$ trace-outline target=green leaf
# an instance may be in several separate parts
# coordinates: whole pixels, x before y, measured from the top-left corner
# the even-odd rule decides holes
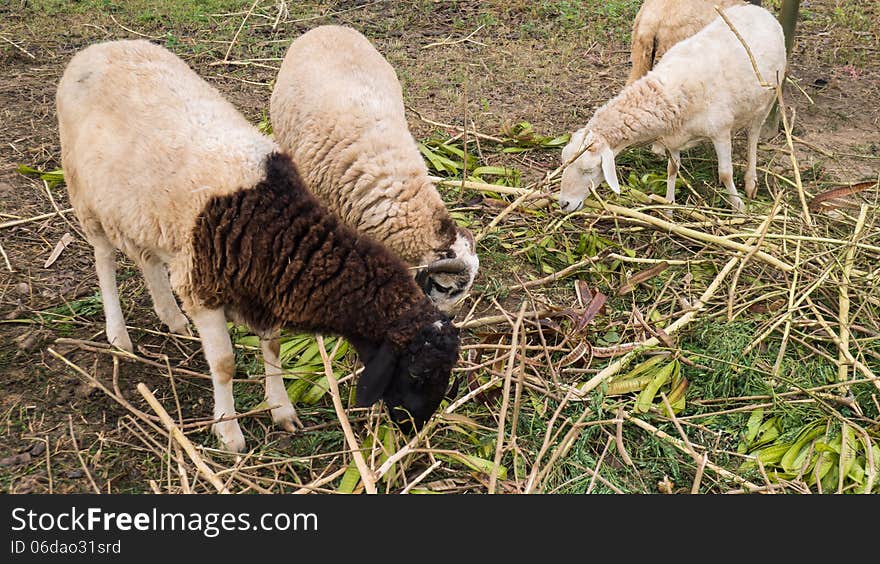
[[[457,462],[475,471],[490,475],[495,466],[493,462],[476,456],[463,454],[455,452],[447,454],[437,454],[437,457],[452,462]],[[504,480],[507,476],[507,471],[506,467],[499,465],[497,475],[499,479]]]
[[[516,169],[499,166],[480,166],[472,170],[471,173],[479,182],[484,180],[480,177],[487,175],[503,177],[505,179],[514,180],[518,180],[520,176],[520,172]]]
[[[678,367],[678,360],[674,359],[659,369],[655,375],[654,379],[642,390],[636,400],[634,411],[638,413],[646,413],[653,404],[654,399],[662,385],[666,383]]]
[[[341,478],[339,486],[337,487],[337,491],[341,493],[353,493],[354,490],[360,482],[361,478],[359,471],[353,459]]]
[[[22,174],[29,175],[38,175],[40,179],[45,180],[49,183],[50,187],[53,187],[57,184],[64,181],[64,176],[63,169],[56,169],[52,171],[45,172],[26,165],[19,165],[17,171]]]
[[[807,484],[812,485],[821,480],[824,486],[828,487],[832,486],[822,480],[836,465],[838,457],[833,455],[834,449],[824,449],[816,448],[816,453],[809,464],[808,469],[805,473]],[[833,488],[837,486],[836,479]],[[817,447],[822,443],[816,442]]]
[[[790,448],[783,457],[780,462],[783,469],[787,472],[793,473],[799,471],[802,466],[808,450],[807,445],[816,438],[824,433],[825,422],[820,420],[804,427],[800,432]]]
[[[753,451],[758,448],[773,443],[781,434],[781,430],[779,426],[779,417],[772,417],[760,425],[754,440],[749,445],[749,450]]]
[[[297,378],[291,383],[286,388],[289,399],[293,403],[299,402],[305,392],[312,386],[313,383],[303,378]]]
[[[438,154],[427,147],[424,143],[419,143],[419,151],[426,157],[435,171],[446,174],[456,175],[462,166],[449,159]]]
[[[329,390],[329,380],[327,376],[323,376],[312,385],[309,388],[306,392],[302,394],[300,400],[303,404],[312,405],[318,402]]]
[[[570,138],[570,134],[565,134],[554,137],[549,140],[542,143],[544,147],[552,148],[559,147],[563,146],[569,142]]]
[[[361,480],[361,476],[353,456],[336,490],[341,493],[353,493],[357,486]],[[361,452],[368,452],[372,448],[373,440],[372,434],[366,437],[361,446]]]
[[[758,408],[752,412],[746,426],[747,431],[746,436],[746,440],[751,443],[757,436],[763,417],[764,412],[763,408]]]
[[[773,465],[779,462],[791,446],[791,443],[783,443],[781,444],[777,444],[765,447],[755,453],[756,457],[766,466],[769,465]]]

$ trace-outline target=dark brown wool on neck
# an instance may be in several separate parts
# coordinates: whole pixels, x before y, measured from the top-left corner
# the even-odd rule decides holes
[[[402,349],[421,327],[441,316],[417,285],[401,260],[377,242],[352,230],[324,208],[305,187],[288,156],[274,153],[267,158],[265,179],[256,186],[211,199],[196,221],[193,234],[194,261],[192,275],[196,294],[207,307],[223,307],[257,332],[282,327],[295,330],[336,334],[351,339],[376,344],[386,341]]]

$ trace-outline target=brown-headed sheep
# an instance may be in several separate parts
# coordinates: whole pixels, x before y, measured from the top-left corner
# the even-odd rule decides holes
[[[427,168],[409,129],[405,114],[401,85],[393,68],[366,37],[350,27],[327,25],[314,28],[294,40],[288,49],[275,82],[270,104],[270,116],[274,137],[284,151],[289,153],[312,191],[348,224],[386,244],[411,266],[418,266],[417,279],[431,299],[445,312],[452,312],[471,288],[479,266],[474,239],[468,230],[456,225],[439,193],[429,178]]]

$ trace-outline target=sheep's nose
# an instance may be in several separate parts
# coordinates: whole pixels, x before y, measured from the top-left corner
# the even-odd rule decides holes
[[[568,212],[572,212],[578,210],[582,204],[582,200],[576,199],[570,199],[563,196],[558,197],[558,202],[563,211]]]

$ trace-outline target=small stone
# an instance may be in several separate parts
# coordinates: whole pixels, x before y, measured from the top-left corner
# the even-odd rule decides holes
[[[39,457],[45,452],[46,448],[46,443],[40,441],[35,443],[31,449],[30,453],[32,457]]]
[[[15,466],[28,463],[31,461],[31,454],[27,452],[19,454],[0,459],[0,467],[7,466]]]
[[[20,282],[20,283],[16,285],[16,290],[19,295],[26,296],[30,294],[30,287],[28,283],[24,282]]]
[[[20,349],[27,352],[32,350],[38,342],[39,338],[39,335],[37,331],[35,331],[20,336],[15,339],[19,348]]]
[[[12,310],[3,316],[5,320],[10,320],[18,318],[25,310],[19,307]]]

